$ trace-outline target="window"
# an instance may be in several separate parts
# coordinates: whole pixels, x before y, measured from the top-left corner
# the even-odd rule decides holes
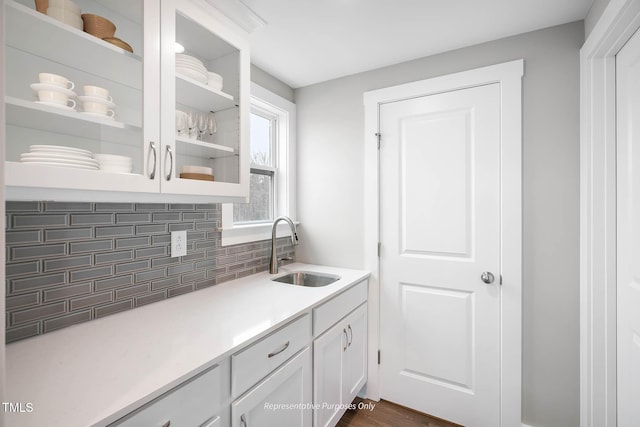
[[[251,113],[250,128],[251,132],[250,141],[250,202],[246,204],[234,204],[233,220],[234,224],[271,222],[274,218],[276,203],[275,197],[276,193],[275,188],[276,173],[278,167],[274,153],[277,147],[277,116],[268,111],[255,107]]]
[[[222,246],[268,239],[271,238],[271,224],[276,217],[286,215],[295,220],[295,104],[290,102],[259,86],[251,84],[250,145],[250,201],[246,204],[222,204]]]

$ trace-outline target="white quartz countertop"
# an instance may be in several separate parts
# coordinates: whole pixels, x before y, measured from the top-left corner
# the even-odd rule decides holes
[[[336,295],[341,291],[368,277],[369,272],[296,263],[280,267],[280,275],[293,271],[305,270],[339,275],[342,279],[325,287],[305,288],[271,281],[267,272],[257,274],[132,310],[7,345],[6,350],[6,397],[9,402],[32,403],[32,412],[6,415],[7,426],[70,427],[104,426],[172,388],[194,375],[260,338],[304,312]]]

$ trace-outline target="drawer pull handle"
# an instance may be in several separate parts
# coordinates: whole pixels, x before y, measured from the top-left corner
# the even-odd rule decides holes
[[[168,144],[166,147],[167,154],[170,161],[170,168],[165,177],[167,181],[171,180],[173,172],[173,153],[171,148]],[[166,161],[167,159],[165,157],[165,167],[166,165]]]
[[[348,346],[349,348],[352,343],[353,335],[353,333],[352,329],[350,325],[348,325],[349,337]]]
[[[244,414],[242,414],[240,418],[240,420],[242,424],[243,427],[248,427],[248,425]]]
[[[288,340],[286,343],[282,345],[282,347],[268,354],[268,358],[271,358],[281,353],[287,349],[290,343]]]
[[[157,164],[157,155],[155,142],[151,141],[150,144],[150,150],[153,155],[153,169],[149,172],[149,177],[152,181],[155,177]]]

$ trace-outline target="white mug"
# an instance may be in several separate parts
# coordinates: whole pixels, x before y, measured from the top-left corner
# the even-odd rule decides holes
[[[75,87],[75,83],[62,76],[56,74],[48,73],[39,73],[39,79],[40,83],[44,84],[48,84],[58,86],[71,90]]]
[[[112,102],[112,97],[109,95],[109,91],[106,89],[98,86],[90,85],[84,85],[83,89],[85,96],[91,96],[101,98]]]
[[[53,90],[38,90],[38,96],[39,100],[43,102],[52,103],[60,105],[65,105],[75,109],[76,103],[74,99],[69,99],[67,95],[61,92]]]
[[[108,109],[107,105],[101,102],[97,102],[85,101],[83,104],[83,110],[86,112],[103,115],[113,118],[115,115],[115,111],[111,109]]]

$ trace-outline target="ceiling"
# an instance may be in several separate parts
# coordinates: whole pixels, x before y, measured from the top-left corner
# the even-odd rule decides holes
[[[251,60],[255,65],[294,88],[301,87],[368,70],[556,25],[584,19],[594,0],[280,0],[241,0],[267,24],[251,33]]]

